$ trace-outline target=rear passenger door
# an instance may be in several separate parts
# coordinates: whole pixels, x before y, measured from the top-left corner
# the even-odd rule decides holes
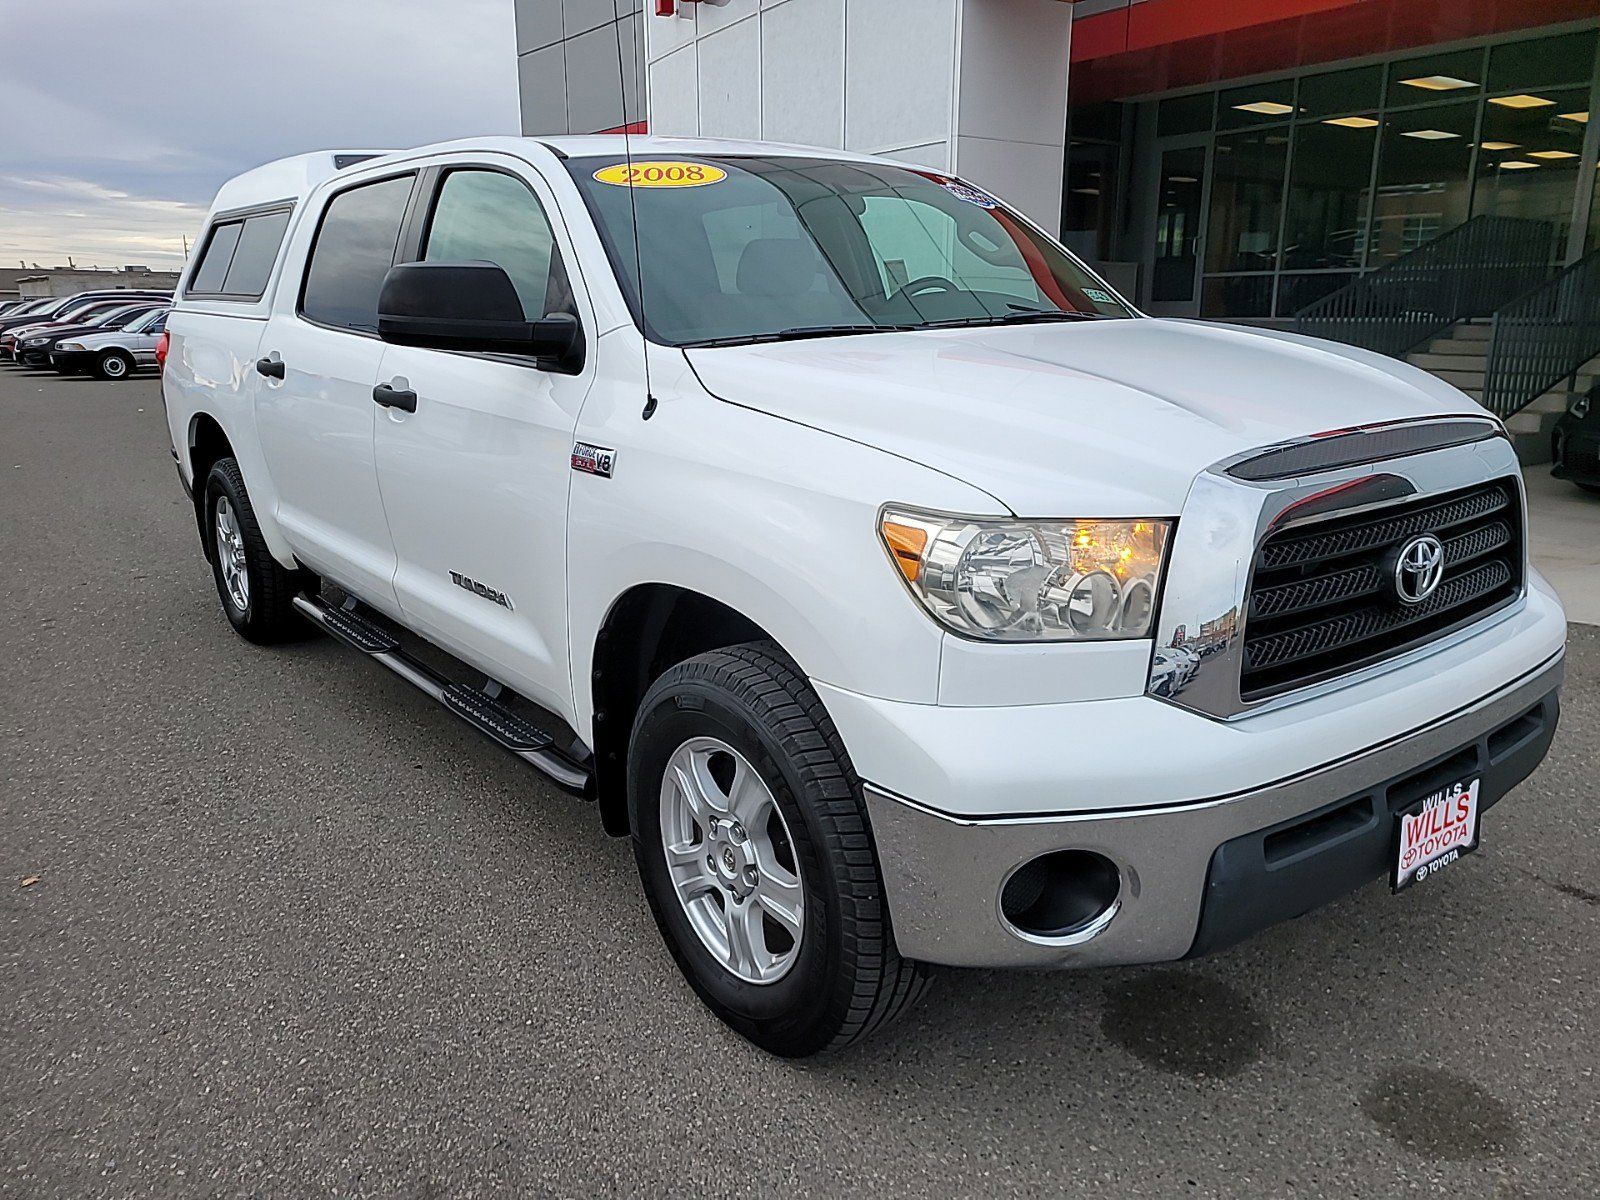
[[[260,346],[256,411],[261,442],[279,499],[278,521],[297,555],[314,570],[383,611],[399,615],[393,584],[395,553],[379,493],[372,437],[378,408],[372,396],[385,346],[377,337],[377,302],[383,278],[394,263],[417,175],[411,172],[357,183],[334,193],[321,212],[300,279],[285,279]]]
[[[426,172],[406,257],[426,261],[490,261],[506,269],[530,321],[557,310],[578,316],[587,342],[586,364],[579,375],[550,372],[519,356],[459,353],[390,345],[383,356],[379,382],[416,395],[415,411],[387,407],[376,418],[376,456],[384,506],[397,551],[396,591],[406,624],[548,708],[565,714],[570,708],[566,621],[565,530],[573,430],[595,369],[594,320],[581,284],[569,267],[574,260],[550,192],[532,168],[510,159],[504,163],[452,161]]]

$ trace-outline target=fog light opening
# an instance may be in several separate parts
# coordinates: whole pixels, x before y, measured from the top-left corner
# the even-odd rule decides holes
[[[1036,857],[1015,869],[1005,882],[999,898],[1002,917],[1017,933],[1031,940],[1070,942],[1087,940],[1102,931],[1118,911],[1122,881],[1117,866],[1105,856],[1086,850],[1060,850]]]

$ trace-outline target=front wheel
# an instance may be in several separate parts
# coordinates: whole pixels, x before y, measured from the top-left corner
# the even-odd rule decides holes
[[[760,1048],[784,1057],[802,1057],[849,1044],[873,1032],[907,1010],[927,988],[928,968],[900,957],[893,943],[875,851],[857,779],[838,734],[817,696],[795,666],[771,643],[753,643],[704,654],[667,670],[648,691],[639,709],[630,747],[629,787],[635,854],[649,904],[670,950],[691,986],[721,1019]]]
[[[133,372],[133,363],[131,358],[121,351],[109,351],[99,356],[94,365],[94,373],[103,380],[120,380],[128,377]]]

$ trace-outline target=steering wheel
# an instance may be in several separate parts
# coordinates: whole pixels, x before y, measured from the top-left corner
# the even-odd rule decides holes
[[[937,276],[925,276],[908,282],[895,293],[894,299],[907,298],[927,292],[936,292],[950,294],[959,294],[966,290],[946,278]]]

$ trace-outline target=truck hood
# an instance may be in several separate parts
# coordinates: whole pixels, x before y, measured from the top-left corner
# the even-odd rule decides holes
[[[716,397],[894,453],[981,488],[1017,515],[1032,517],[1167,516],[1179,513],[1194,477],[1215,462],[1247,450],[1327,431],[1412,418],[1486,413],[1457,389],[1414,367],[1365,351],[1288,334],[1207,323],[1147,318],[1044,325],[890,333],[684,351],[702,383]],[[886,498],[915,504],[916,496]]]

